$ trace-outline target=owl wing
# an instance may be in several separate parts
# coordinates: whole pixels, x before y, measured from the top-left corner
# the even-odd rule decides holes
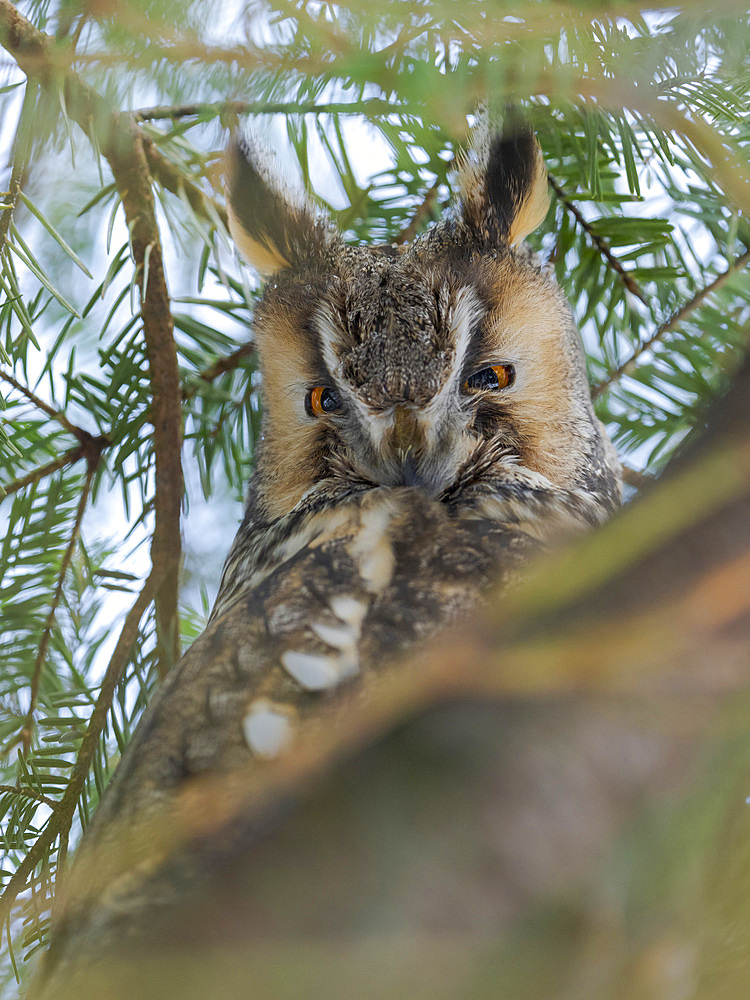
[[[436,633],[477,602],[483,584],[500,573],[510,580],[537,542],[517,525],[496,521],[477,510],[470,516],[457,516],[416,489],[374,489],[316,517],[312,532],[307,524],[303,546],[290,537],[282,543],[291,554],[261,578],[235,593],[233,602],[191,647],[163,685],[128,748],[80,848],[67,892],[58,909],[48,968],[74,961],[116,942],[136,913],[168,898],[175,884],[194,879],[179,866],[195,864],[195,858],[165,858],[163,831],[149,835],[149,822],[158,822],[194,779],[264,765],[264,759],[284,752],[302,726],[335,724],[340,693],[384,671],[406,646]]]

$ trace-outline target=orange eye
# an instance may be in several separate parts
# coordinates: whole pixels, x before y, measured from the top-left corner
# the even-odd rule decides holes
[[[319,417],[325,414],[336,412],[341,408],[341,403],[337,394],[331,389],[325,386],[319,385],[311,389],[308,393],[305,402],[305,409],[309,416]]]
[[[498,390],[506,388],[513,384],[515,377],[515,370],[512,364],[500,364],[486,367],[478,371],[468,378],[464,384],[464,390]]]

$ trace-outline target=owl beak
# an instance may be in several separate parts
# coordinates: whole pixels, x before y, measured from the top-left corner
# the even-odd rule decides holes
[[[406,456],[413,452],[418,451],[423,443],[423,434],[418,422],[415,409],[410,406],[400,405],[395,407],[393,428],[391,440],[393,448],[399,456]]]
[[[401,468],[404,485],[425,488],[429,485],[420,472],[417,457],[423,448],[424,444],[424,434],[417,417],[417,411],[413,406],[402,405],[395,407],[393,428],[391,436],[391,444]]]

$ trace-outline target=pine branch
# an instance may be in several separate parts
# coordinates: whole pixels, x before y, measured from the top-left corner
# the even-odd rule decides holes
[[[185,197],[194,212],[200,217],[214,223],[217,218],[226,229],[227,219],[226,210],[196,184],[191,181],[159,153],[150,136],[142,134],[142,142],[151,175],[160,186],[174,195]],[[136,121],[135,115],[132,120]]]
[[[130,659],[133,645],[137,639],[141,619],[151,602],[160,582],[159,573],[153,569],[126,618],[108,666],[67,786],[42,832],[9,880],[0,898],[0,927],[6,926],[15,900],[32,880],[34,869],[46,855],[58,835],[66,839],[76,809],[90,771],[96,750],[122,674]]]
[[[548,175],[548,182],[563,207],[574,217],[576,221],[600,252],[607,264],[617,275],[624,286],[643,303],[648,306],[649,302],[644,292],[613,253],[607,241],[598,236],[584,217],[574,202],[570,200],[561,187],[552,176]]]
[[[56,586],[36,656],[31,682],[29,706],[21,732],[22,753],[25,757],[29,752],[33,735],[34,721],[43,668],[46,661],[49,645],[56,618],[57,610],[62,597],[65,579],[72,560],[79,537],[83,518],[88,502],[92,481],[97,469],[98,460],[90,460],[83,489],[80,497],[70,538],[62,559]]]
[[[61,85],[68,114],[109,161],[128,221],[137,282],[141,292],[141,311],[150,369],[156,474],[155,521],[151,557],[161,581],[156,598],[156,611],[160,674],[164,675],[179,656],[179,640],[177,603],[181,549],[180,518],[183,488],[181,461],[181,393],[173,326],[154,205],[149,162],[162,164],[163,159],[142,133],[134,117],[116,110],[69,68],[60,68],[53,38],[37,30],[8,0],[0,0],[0,42],[16,59],[21,69],[57,97]]]
[[[624,376],[630,374],[635,368],[641,356],[663,339],[665,335],[673,331],[701,305],[705,299],[719,288],[734,274],[750,263],[750,249],[729,264],[729,266],[708,284],[695,293],[692,298],[677,310],[646,339],[640,343],[626,360],[609,372],[605,378],[590,390],[594,400]]]
[[[46,464],[37,468],[5,485],[0,485],[0,490],[4,495],[0,498],[0,502],[7,496],[11,495],[68,465],[76,463],[82,458],[87,456],[87,451],[85,445],[78,445]],[[100,443],[104,447],[109,442],[104,438],[94,438],[94,442]]]

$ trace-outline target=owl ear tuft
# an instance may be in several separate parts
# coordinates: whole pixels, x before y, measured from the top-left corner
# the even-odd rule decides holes
[[[231,235],[242,257],[263,276],[268,276],[283,268],[308,263],[323,256],[331,244],[333,237],[330,222],[316,216],[315,210],[302,193],[283,190],[267,167],[268,156],[248,139],[235,136],[227,149],[225,164],[228,221]]]
[[[473,237],[488,246],[514,246],[540,225],[545,217],[549,203],[546,173],[540,149],[530,124],[507,119],[502,133],[490,131],[486,115],[482,115],[475,129],[472,147],[460,160],[461,214]]]

